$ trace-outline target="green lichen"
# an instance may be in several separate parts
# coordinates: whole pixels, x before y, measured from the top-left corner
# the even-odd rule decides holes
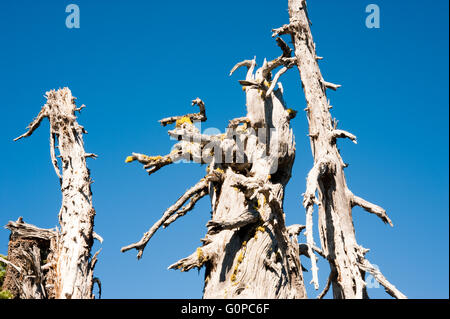
[[[2,287],[4,279],[6,272],[6,264],[2,262],[0,262],[0,288]],[[0,257],[6,260],[7,260],[7,256],[5,256],[0,254]]]
[[[3,284],[6,273],[6,264],[2,262],[0,262],[0,299],[12,299],[13,297],[13,296],[10,291],[6,290],[1,290],[1,288]],[[0,257],[1,257],[6,260],[7,260],[7,256],[1,255],[0,253]]]
[[[7,290],[3,290],[1,291],[0,292],[0,299],[12,299],[13,297],[13,295]]]

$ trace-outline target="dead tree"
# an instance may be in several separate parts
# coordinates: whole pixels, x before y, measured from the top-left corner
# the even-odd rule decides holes
[[[86,165],[86,158],[97,156],[84,152],[83,133],[87,133],[84,128],[77,123],[75,112],[80,111],[84,106],[77,108],[74,97],[68,88],[64,88],[57,91],[53,90],[46,93],[47,102],[42,108],[38,115],[28,127],[28,131],[14,141],[30,136],[39,126],[44,118],[48,118],[50,123],[50,153],[53,166],[60,181],[62,196],[62,205],[59,214],[60,229],[51,230],[41,229],[25,223],[20,219],[16,222],[9,222],[7,227],[11,232],[8,256],[9,262],[5,281],[14,292],[21,298],[56,298],[60,299],[81,298],[93,298],[92,290],[94,281],[93,273],[97,258],[97,253],[91,258],[91,249],[94,238],[101,239],[93,230],[95,211],[92,205],[91,180],[89,171]],[[57,157],[61,159],[62,173],[59,167]],[[55,148],[59,149],[59,156],[56,156]]]
[[[306,298],[299,253],[297,236],[304,227],[300,225],[286,226],[283,208],[284,190],[291,176],[291,171],[295,155],[294,137],[289,122],[295,115],[295,111],[286,108],[281,84],[277,85],[279,77],[292,66],[295,59],[291,57],[291,50],[280,38],[277,42],[283,51],[281,56],[269,62],[265,61],[262,66],[256,69],[256,60],[245,60],[235,65],[230,75],[240,67],[247,67],[246,79],[239,82],[246,94],[247,115],[231,121],[224,134],[214,135],[203,135],[193,122],[206,120],[204,102],[198,98],[191,103],[200,107],[200,113],[172,117],[159,121],[163,126],[174,122],[176,127],[167,133],[179,140],[171,153],[163,156],[150,156],[134,153],[125,162],[139,161],[150,175],[165,166],[184,159],[208,165],[206,175],[175,202],[138,242],[122,248],[122,252],[136,248],[140,259],[148,242],[158,229],[167,226],[193,209],[197,201],[206,196],[210,196],[212,216],[208,223],[206,236],[201,240],[203,244],[190,255],[172,264],[169,268],[184,271],[205,266],[204,298]],[[273,77],[272,72],[277,68],[281,68]]]
[[[357,244],[352,218],[352,207],[359,206],[367,211],[376,215],[385,223],[392,224],[384,209],[355,195],[348,189],[345,178],[344,169],[347,165],[343,162],[336,144],[337,138],[348,138],[356,144],[356,137],[352,134],[343,130],[337,129],[337,121],[331,117],[330,111],[331,107],[328,101],[326,93],[327,89],[335,90],[341,86],[325,81],[322,76],[317,61],[321,59],[317,56],[310,28],[310,23],[305,0],[289,0],[289,7],[290,23],[274,30],[273,37],[290,33],[295,50],[296,64],[299,70],[307,105],[305,109],[309,124],[309,135],[314,161],[314,165],[307,177],[306,191],[303,196],[303,204],[306,210],[306,222],[307,250],[312,262],[313,280],[317,290],[318,284],[315,251],[319,251],[329,262],[331,271],[328,283],[321,297],[332,283],[334,298],[363,298],[367,297],[364,277],[366,272],[372,274],[385,288],[390,295],[396,298],[407,298],[387,281],[385,277],[366,259],[365,254],[369,251]],[[323,249],[315,249],[313,237],[312,217],[315,204],[318,208],[320,241]]]
[[[21,217],[15,222],[10,221],[6,226],[11,232],[8,248],[8,260],[2,261],[7,264],[6,273],[2,289],[10,292],[13,298],[22,299],[41,299],[54,298],[55,293],[54,288],[55,271],[46,262],[53,257],[51,253],[55,247],[57,236],[56,230],[52,229],[42,229],[30,224],[25,223]]]

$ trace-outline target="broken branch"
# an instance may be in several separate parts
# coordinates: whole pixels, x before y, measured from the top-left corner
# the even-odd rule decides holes
[[[361,207],[362,208],[368,212],[377,215],[383,222],[388,224],[392,227],[393,227],[393,223],[392,222],[388,216],[385,210],[379,206],[369,202],[360,197],[356,196],[349,191],[350,193],[351,203],[352,207],[357,206]]]

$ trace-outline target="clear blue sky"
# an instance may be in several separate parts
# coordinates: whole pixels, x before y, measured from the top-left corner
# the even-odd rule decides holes
[[[201,298],[204,271],[183,273],[167,269],[168,265],[192,253],[205,233],[210,209],[207,199],[203,199],[191,213],[155,235],[147,247],[142,260],[136,260],[134,251],[121,254],[120,248],[137,240],[186,189],[204,176],[204,168],[197,164],[180,164],[167,167],[150,177],[135,163],[126,165],[123,159],[133,151],[149,154],[166,154],[174,143],[157,121],[163,117],[191,112],[190,100],[198,96],[206,102],[208,120],[203,127],[225,128],[228,120],[245,114],[244,95],[237,81],[244,77],[242,70],[230,78],[227,73],[236,62],[256,55],[259,63],[280,54],[270,30],[288,22],[287,1],[177,1],[30,1],[17,0],[0,2],[0,94],[1,98],[0,173],[0,225],[23,215],[26,222],[49,228],[56,225],[60,202],[59,184],[50,162],[48,122],[44,122],[31,138],[14,143],[13,138],[21,134],[46,101],[42,96],[49,89],[68,86],[85,108],[78,121],[90,132],[85,137],[86,151],[98,154],[99,158],[88,162],[94,180],[93,197],[96,210],[95,229],[105,240],[102,246],[96,243],[93,249],[103,248],[95,271],[103,284],[103,298]],[[356,208],[353,215],[357,238],[361,245],[371,249],[368,259],[378,265],[390,281],[411,298],[449,298],[449,264],[449,187],[448,0],[437,0],[427,4],[417,0],[325,1],[309,0],[309,9],[318,55],[325,57],[320,64],[325,80],[343,85],[339,92],[331,92],[332,115],[338,119],[340,127],[358,135],[358,146],[343,140],[339,144],[344,160],[350,164],[346,172],[348,185],[354,193],[386,208],[396,227],[390,229],[376,217]],[[304,108],[305,104],[297,70],[293,69],[282,77],[288,107],[300,110],[292,124],[297,142],[297,154],[292,178],[287,188],[285,207],[288,224],[305,222],[304,210],[300,205],[306,175],[312,165]],[[65,6],[71,3],[79,4],[81,14],[81,29],[65,28]],[[367,29],[365,7],[373,2],[379,5],[381,12],[381,29]],[[9,232],[4,229],[0,231],[0,252],[6,253]],[[328,273],[328,265],[321,261],[319,274],[322,288]],[[368,292],[374,298],[387,296],[381,287]],[[309,297],[318,294],[308,285]],[[312,279],[310,273],[305,273],[306,284]]]

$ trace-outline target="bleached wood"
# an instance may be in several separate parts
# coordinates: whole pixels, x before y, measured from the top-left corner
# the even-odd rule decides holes
[[[261,67],[256,70],[256,59],[240,62],[231,70],[230,75],[242,66],[248,69],[244,80],[240,81],[245,90],[247,110],[246,116],[231,120],[226,133],[212,136],[202,134],[190,123],[184,123],[168,133],[179,140],[175,147],[177,156],[182,157],[188,154],[190,160],[200,163],[206,162],[198,155],[206,150],[211,151],[214,155],[209,163],[207,176],[180,198],[152,227],[139,242],[123,248],[122,252],[134,248],[138,250],[138,257],[142,257],[142,252],[151,236],[162,226],[166,226],[192,208],[197,200],[206,192],[210,195],[212,218],[207,224],[208,231],[200,246],[193,253],[169,266],[169,269],[189,270],[195,268],[205,267],[205,277],[204,298],[306,298],[298,246],[297,235],[305,227],[297,225],[286,229],[283,209],[284,189],[290,178],[295,154],[294,136],[288,122],[294,117],[286,109],[281,90],[270,84],[278,81],[283,72],[293,65],[293,59],[289,57],[290,51],[283,41],[277,41],[283,52],[282,56],[269,62],[265,61]],[[137,156],[134,152],[132,158],[146,165],[151,157]],[[273,80],[271,71],[278,67],[284,67]],[[221,178],[207,179],[212,174],[218,174]],[[181,208],[189,199],[190,203]],[[241,146],[243,154],[238,154]],[[238,155],[243,155],[241,163]],[[219,151],[222,155],[217,157]]]
[[[86,157],[95,157],[95,154],[86,153],[84,149],[83,134],[87,131],[78,124],[74,111],[80,111],[84,106],[77,108],[71,92],[67,87],[56,91],[52,90],[46,93],[47,101],[36,118],[28,127],[28,131],[15,140],[30,136],[37,129],[44,118],[48,118],[50,123],[50,143],[52,163],[61,183],[62,203],[59,215],[60,228],[55,246],[51,255],[54,266],[54,288],[55,298],[69,299],[74,298],[92,298],[93,272],[94,261],[90,259],[90,252],[93,241],[93,227],[95,212],[92,205],[91,180],[89,171],[86,165]],[[59,157],[61,161],[62,174],[58,166],[55,153],[56,141],[58,142]]]
[[[313,168],[308,176],[304,200],[307,217],[307,228],[308,246],[311,247],[311,230],[313,205],[317,205],[319,217],[319,233],[323,253],[329,262],[332,275],[328,278],[333,288],[334,298],[363,298],[367,296],[364,274],[366,270],[371,269],[365,262],[365,251],[357,244],[352,217],[352,207],[357,205],[379,216],[385,222],[391,224],[390,220],[381,208],[353,195],[347,188],[344,171],[345,165],[336,146],[336,138],[345,137],[356,143],[356,137],[348,132],[336,129],[337,121],[333,120],[329,111],[331,107],[326,96],[326,87],[335,90],[341,86],[324,81],[317,61],[321,59],[316,54],[315,44],[311,33],[305,0],[289,0],[289,9],[290,23],[272,31],[274,36],[285,34],[289,34],[293,42],[303,89],[307,104],[306,110],[309,126],[309,133],[314,163]],[[376,275],[377,280],[382,280],[382,276]]]

